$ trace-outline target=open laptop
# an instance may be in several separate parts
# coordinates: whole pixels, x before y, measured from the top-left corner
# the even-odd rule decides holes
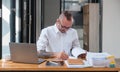
[[[41,63],[45,61],[44,59],[38,58],[38,56],[37,49],[35,44],[25,43],[9,43],[10,49],[11,60],[14,62],[18,62],[27,63]]]

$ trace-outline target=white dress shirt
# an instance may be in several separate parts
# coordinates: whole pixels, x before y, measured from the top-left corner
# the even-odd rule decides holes
[[[68,29],[69,30],[65,33],[61,33],[58,29],[56,25],[55,23],[55,25],[45,28],[42,30],[39,38],[37,42],[37,50],[46,50],[48,52],[58,52],[65,51],[68,55],[72,55],[76,57],[80,54],[84,52],[85,54],[85,49],[84,51],[81,47],[80,49],[80,44],[78,38],[77,31],[76,30],[72,28]]]

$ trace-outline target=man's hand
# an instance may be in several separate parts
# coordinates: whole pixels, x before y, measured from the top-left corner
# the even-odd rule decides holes
[[[69,56],[63,51],[62,52],[56,53],[55,52],[55,57],[59,59],[65,60],[68,59]]]
[[[78,58],[80,58],[84,60],[86,60],[87,52],[85,53],[83,53],[78,56]]]

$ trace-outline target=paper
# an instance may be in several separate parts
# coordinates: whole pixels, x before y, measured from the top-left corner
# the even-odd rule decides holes
[[[92,65],[88,62],[90,61],[83,60],[83,64],[69,64],[67,60],[66,59],[65,64],[66,64],[68,68],[83,68],[88,67],[92,67]],[[70,59],[76,59],[78,58],[73,57],[70,57]]]
[[[107,53],[97,53],[91,52],[87,52],[86,60],[83,60],[84,64],[83,65],[73,64],[75,65],[69,64],[67,60],[65,62],[68,68],[79,68],[92,67],[108,67],[109,65],[109,61],[107,59],[108,55],[109,56],[111,55]],[[68,57],[71,59],[76,59],[78,58],[72,57]]]
[[[109,67],[109,60],[106,58],[111,55],[107,53],[96,53],[88,52],[87,55],[87,60],[89,60],[90,64],[94,67]]]

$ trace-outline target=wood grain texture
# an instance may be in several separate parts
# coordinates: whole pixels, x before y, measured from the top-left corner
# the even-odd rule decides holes
[[[89,71],[87,72],[91,71],[95,71],[96,72],[96,71],[103,72],[107,71],[110,72],[115,72],[120,71],[120,65],[118,65],[114,68],[92,68],[94,67],[86,68],[66,68],[68,67],[64,64],[63,66],[55,66],[57,67],[51,66],[46,66],[46,62],[45,62],[41,64],[30,64],[18,63],[14,63],[11,61],[6,61],[0,60],[0,71]],[[120,59],[117,59],[117,63],[120,63]]]

